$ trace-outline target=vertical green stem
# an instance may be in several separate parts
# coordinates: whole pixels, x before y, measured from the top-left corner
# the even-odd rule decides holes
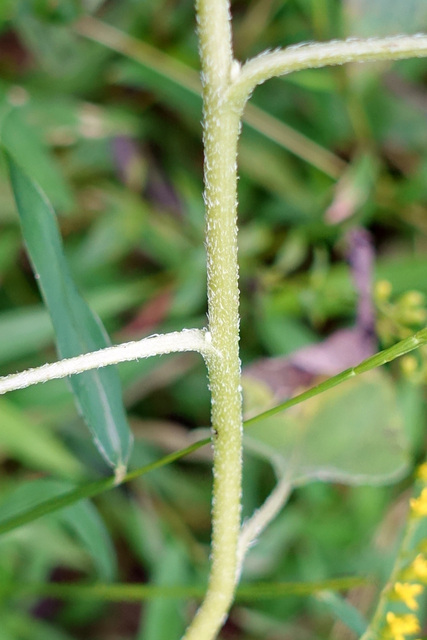
[[[212,421],[214,444],[214,475],[212,523],[212,564],[208,590],[205,599],[185,636],[185,640],[208,640],[215,637],[226,617],[232,602],[236,581],[238,539],[240,528],[242,422],[239,347],[239,304],[236,213],[237,209],[237,143],[241,116],[224,98],[233,64],[229,8],[227,0],[198,0],[197,11],[204,90],[205,200],[206,208],[206,234],[208,278],[209,329],[212,337],[212,345],[220,355],[207,357],[212,404]]]

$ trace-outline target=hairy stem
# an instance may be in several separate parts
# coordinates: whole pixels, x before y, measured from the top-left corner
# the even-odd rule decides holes
[[[237,144],[240,122],[239,115],[224,98],[233,68],[229,8],[227,0],[199,0],[197,10],[202,68],[203,75],[205,171],[206,235],[208,274],[209,329],[212,337],[212,345],[219,355],[207,358],[212,402],[212,421],[214,448],[211,573],[205,599],[185,635],[185,640],[209,640],[215,637],[226,617],[232,602],[236,583],[237,549],[240,526],[242,423],[239,347],[239,304],[236,213],[237,207]]]
[[[262,54],[248,61],[242,68],[241,72],[229,89],[230,99],[236,100],[242,107],[256,86],[271,78],[310,68],[316,68],[353,62],[385,61],[427,56],[427,35],[417,34],[412,36],[397,36],[385,38],[355,39],[350,39],[346,41],[333,41],[326,43],[319,43],[291,46],[285,49]]]
[[[154,47],[140,41],[108,24],[86,14],[73,25],[73,30],[80,35],[122,54],[159,74],[166,83],[172,82],[184,88],[192,94],[198,96],[202,90],[199,75],[196,71],[184,63]],[[248,105],[244,115],[244,121],[251,127],[276,143],[333,178],[338,179],[346,167],[346,162],[329,150],[325,149],[302,134],[261,109],[253,105]]]
[[[292,491],[292,485],[286,476],[278,481],[276,486],[259,509],[257,509],[251,517],[246,521],[242,527],[239,539],[238,554],[238,575],[240,576],[246,554],[262,532],[268,525],[278,514],[286,503]]]
[[[185,640],[211,640],[215,638],[228,613],[245,553],[251,541],[276,514],[287,498],[290,488],[284,479],[266,503],[244,527],[240,539],[242,421],[239,348],[239,304],[236,213],[237,209],[237,143],[242,113],[246,102],[255,86],[272,77],[303,69],[356,61],[393,60],[427,55],[427,35],[314,44],[264,54],[247,62],[241,69],[232,52],[229,0],[196,0],[202,70],[204,114],[206,233],[208,280],[209,332],[212,349],[204,353],[208,368],[212,402],[212,422],[214,446],[214,473],[212,524],[212,564],[208,588],[205,599],[185,635]],[[372,357],[357,367],[348,370],[263,415],[270,415],[419,346],[426,338],[421,331],[405,344]],[[115,32],[110,30],[108,44],[128,55],[135,55],[117,44]],[[330,174],[339,173],[340,167],[332,167]],[[83,24],[80,33],[87,35]],[[258,420],[259,415],[247,424]],[[189,87],[194,92],[196,84]]]
[[[214,349],[211,343],[209,332],[195,329],[160,335],[154,335],[138,341],[129,342],[55,362],[0,378],[0,395],[14,390],[21,389],[50,380],[61,378],[91,370],[126,361],[130,361],[165,354],[189,351],[195,351],[201,353],[205,358],[214,353]]]

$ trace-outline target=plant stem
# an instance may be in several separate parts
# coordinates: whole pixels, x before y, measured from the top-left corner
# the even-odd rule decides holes
[[[85,498],[90,498],[105,492],[117,486],[117,480],[115,475],[92,482],[82,484],[60,494],[45,500],[34,506],[22,506],[22,509],[16,514],[12,513],[8,518],[0,517],[0,536],[32,522],[43,516],[57,511],[73,504]],[[209,439],[203,439],[188,446],[183,449],[176,451],[139,468],[133,470],[125,474],[121,479],[121,483],[129,482],[145,474],[170,464],[194,452],[203,446],[209,444]]]
[[[259,509],[257,509],[251,517],[246,521],[242,527],[239,539],[238,554],[238,574],[240,575],[245,557],[250,548],[262,532],[268,525],[278,514],[286,503],[291,493],[293,486],[286,476],[279,480],[276,486]]]
[[[413,584],[420,584],[424,587],[425,582],[411,567],[416,555],[423,550],[422,544],[425,539],[425,528],[426,522],[425,517],[419,517],[410,507],[402,537],[390,576],[382,589],[376,609],[367,628],[359,640],[374,640],[388,637],[386,629],[387,612],[395,610],[396,600],[394,590],[396,583],[409,581]],[[419,476],[413,494],[413,498],[419,498],[426,486],[426,482]],[[410,607],[406,604],[406,608],[412,612],[416,612],[416,608]],[[419,467],[419,471],[425,466],[425,462]]]
[[[49,597],[65,601],[81,599],[82,601],[93,600],[101,602],[145,602],[160,599],[171,599],[182,600],[183,598],[198,597],[202,594],[202,587],[197,585],[164,585],[133,583],[98,583],[86,584],[82,582],[76,583],[45,582],[41,583],[31,582],[10,583],[8,580],[6,584],[0,584],[0,597],[27,598],[28,596]],[[372,580],[367,576],[345,576],[338,578],[320,581],[304,582],[285,582],[253,583],[243,585],[237,590],[236,599],[245,603],[267,599],[270,600],[292,596],[300,597],[314,595],[326,591],[347,591],[352,588],[371,584]]]
[[[226,617],[232,602],[236,583],[237,549],[240,526],[241,498],[242,404],[241,398],[239,344],[239,304],[236,213],[237,209],[237,144],[241,115],[224,98],[233,68],[229,6],[227,0],[199,0],[196,7],[199,27],[200,53],[203,73],[205,173],[206,233],[208,276],[209,329],[212,337],[212,345],[219,356],[207,356],[207,362],[212,402],[212,421],[214,449],[211,570],[208,589],[204,600],[185,636],[185,640],[209,640],[215,637]]]
[[[273,77],[285,75],[295,71],[311,68],[316,68],[353,62],[385,61],[427,56],[427,35],[421,34],[410,36],[397,36],[385,38],[355,39],[291,46],[285,49],[262,54],[250,60],[244,64],[239,75],[230,88],[230,98],[239,102],[242,107],[256,86]]]
[[[164,83],[174,83],[195,95],[200,96],[201,86],[199,75],[196,71],[182,62],[154,47],[140,41],[108,24],[90,16],[84,16],[73,25],[73,30],[78,34],[119,53],[139,63],[161,77]],[[244,117],[245,122],[251,127],[276,143],[333,178],[338,179],[346,167],[346,162],[332,152],[309,139],[301,133],[254,105],[248,105]]]
[[[87,371],[126,361],[130,361],[157,355],[189,351],[195,351],[206,357],[214,352],[208,331],[193,329],[161,335],[154,335],[141,340],[121,344],[52,363],[0,378],[0,395],[14,390],[21,389],[50,380],[62,378]]]
[[[427,344],[427,327],[386,349],[375,354],[364,360],[357,366],[347,369],[342,372],[299,394],[274,407],[263,412],[249,419],[245,420],[245,426],[249,426],[259,421],[270,417],[324,392],[356,376],[381,366],[418,348]]]

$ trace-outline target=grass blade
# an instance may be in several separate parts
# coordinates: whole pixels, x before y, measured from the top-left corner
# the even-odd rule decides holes
[[[58,436],[42,423],[36,420],[27,412],[22,410],[6,398],[1,398],[0,403],[0,449],[2,456],[10,456],[20,463],[30,468],[39,470],[75,480],[81,478],[84,471],[83,466],[62,442]]]
[[[0,595],[35,595],[65,599],[93,599],[101,601],[118,602],[138,602],[160,598],[165,599],[202,598],[205,591],[205,586],[196,586],[178,585],[174,586],[142,584],[69,584],[47,583],[39,584],[7,584],[0,588]],[[369,578],[365,576],[351,576],[333,579],[309,582],[299,582],[257,583],[242,585],[237,588],[236,597],[236,602],[246,602],[262,600],[271,600],[291,596],[309,596],[321,592],[346,590],[369,583]]]
[[[75,286],[64,255],[61,239],[52,207],[44,195],[7,152],[5,152],[10,174],[12,186],[29,255],[43,297],[50,314],[55,331],[58,350],[61,359],[110,346],[109,340],[100,321],[89,308]],[[87,424],[97,447],[108,463],[118,470],[125,468],[131,451],[132,437],[123,406],[121,387],[117,372],[114,367],[87,372],[69,379],[80,412]]]
[[[90,557],[100,580],[110,582],[115,579],[117,568],[117,561],[113,545],[105,524],[93,503],[86,499],[67,507],[53,515],[55,519],[75,535],[80,541]],[[67,491],[74,489],[74,485],[69,482],[60,481],[50,478],[40,478],[24,482],[10,490],[1,502],[0,507],[0,521],[17,516],[24,510],[28,510]]]
[[[427,344],[427,329],[423,329],[411,336],[384,350],[379,352],[365,360],[355,367],[350,368],[291,398],[280,404],[249,419],[244,422],[244,426],[247,427],[263,419],[276,415],[276,414],[324,392],[359,374],[372,370],[408,353],[423,345]]]
[[[0,521],[0,535],[10,532],[43,516],[57,511],[73,504],[84,498],[90,498],[109,490],[117,486],[116,478],[111,476],[94,482],[83,484],[71,490],[59,493],[55,496],[36,505],[23,510],[18,514],[4,519]],[[178,451],[168,455],[154,462],[128,473],[121,482],[127,482],[156,469],[167,465],[195,451],[210,442],[210,438],[206,438]]]

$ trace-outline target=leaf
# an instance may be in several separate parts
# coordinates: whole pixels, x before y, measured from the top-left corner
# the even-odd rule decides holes
[[[6,153],[11,179],[24,237],[34,272],[54,326],[59,356],[65,358],[100,349],[110,344],[102,324],[89,308],[79,293],[74,283],[64,256],[62,244],[54,213],[48,201],[39,189],[25,174],[8,153]],[[89,427],[96,446],[107,462],[117,469],[126,466],[131,451],[132,437],[123,406],[120,382],[115,367],[108,367],[70,377],[70,382],[79,411]]]
[[[52,432],[41,424],[37,424],[27,415],[4,398],[0,398],[0,449],[4,455],[11,456],[22,463],[30,467],[57,474],[63,477],[80,477],[82,470],[81,465]]]
[[[147,604],[144,609],[141,628],[137,637],[141,640],[148,638],[152,640],[162,640],[166,638],[181,637],[186,628],[186,621],[183,615],[182,602],[170,599],[159,598]],[[171,542],[157,558],[152,581],[153,585],[160,587],[174,586],[178,584],[185,584],[188,573],[188,557],[180,546]]]
[[[295,408],[263,419],[247,428],[244,441],[250,449],[270,460],[280,476],[286,474],[291,482],[299,484],[312,480],[335,481],[351,484],[382,484],[396,480],[404,474],[408,466],[407,446],[403,434],[402,420],[396,403],[395,392],[391,381],[382,372],[372,371],[312,398]]]
[[[35,127],[29,125],[28,121],[31,117],[31,109],[22,107],[13,109],[3,120],[1,124],[1,133],[2,143],[25,171],[35,180],[46,193],[48,197],[58,209],[68,211],[73,207],[73,197],[69,187],[62,174],[58,169],[48,148],[44,145],[40,135]]]
[[[75,504],[60,512],[59,513],[61,519],[70,529],[74,531],[84,544],[88,551],[91,557],[100,579],[110,581],[114,579],[117,569],[115,551],[109,534],[102,519],[94,505],[90,501],[86,500]]]
[[[140,602],[147,600],[171,598],[176,599],[202,598],[205,591],[205,585],[196,585],[190,586],[184,585],[164,586],[136,583],[95,584],[61,583],[25,583],[21,582],[17,584],[0,584],[0,595],[19,594],[41,595],[66,600],[79,598],[84,601],[91,599],[100,601],[121,602]],[[320,591],[329,590],[347,590],[370,583],[369,578],[362,576],[350,576],[318,581],[302,582],[253,582],[249,584],[238,586],[236,592],[236,602],[245,602],[278,599],[291,596],[303,596],[314,595]]]
[[[344,0],[344,14],[347,18],[349,35],[366,36],[383,36],[403,33],[424,32],[427,27],[427,3],[423,0],[386,0]]]
[[[73,640],[70,635],[45,621],[37,619],[33,616],[27,615],[22,608],[17,612],[9,610],[1,612],[1,621],[0,625],[5,625],[7,629],[7,636],[4,632],[3,626],[0,626],[1,636],[2,640],[69,640]],[[9,633],[13,634],[11,637]]]
[[[53,513],[76,503],[80,500],[98,495],[116,486],[116,478],[113,476],[93,482],[86,483],[63,492],[34,506],[30,506],[21,505],[19,510],[16,510],[16,515],[12,515],[6,516],[3,511],[0,516],[0,536],[31,522],[49,513]],[[210,438],[206,438],[191,445],[148,464],[127,474],[121,482],[127,482],[154,470],[167,465],[193,452],[205,445],[210,443]]]
[[[359,637],[363,635],[367,628],[367,622],[361,613],[353,606],[349,600],[345,600],[344,597],[331,591],[323,591],[317,594],[317,599],[327,605],[331,612],[337,620],[341,620],[345,625]]]
[[[78,536],[87,549],[94,563],[100,578],[106,580],[112,580],[116,572],[116,561],[112,544],[108,533],[103,522],[93,504],[87,500],[80,501],[60,511],[54,516],[58,519]],[[44,478],[35,481],[25,482],[9,493],[0,505],[0,525],[10,518],[15,517],[24,511],[34,509],[49,500],[54,499],[74,487],[70,483]]]

